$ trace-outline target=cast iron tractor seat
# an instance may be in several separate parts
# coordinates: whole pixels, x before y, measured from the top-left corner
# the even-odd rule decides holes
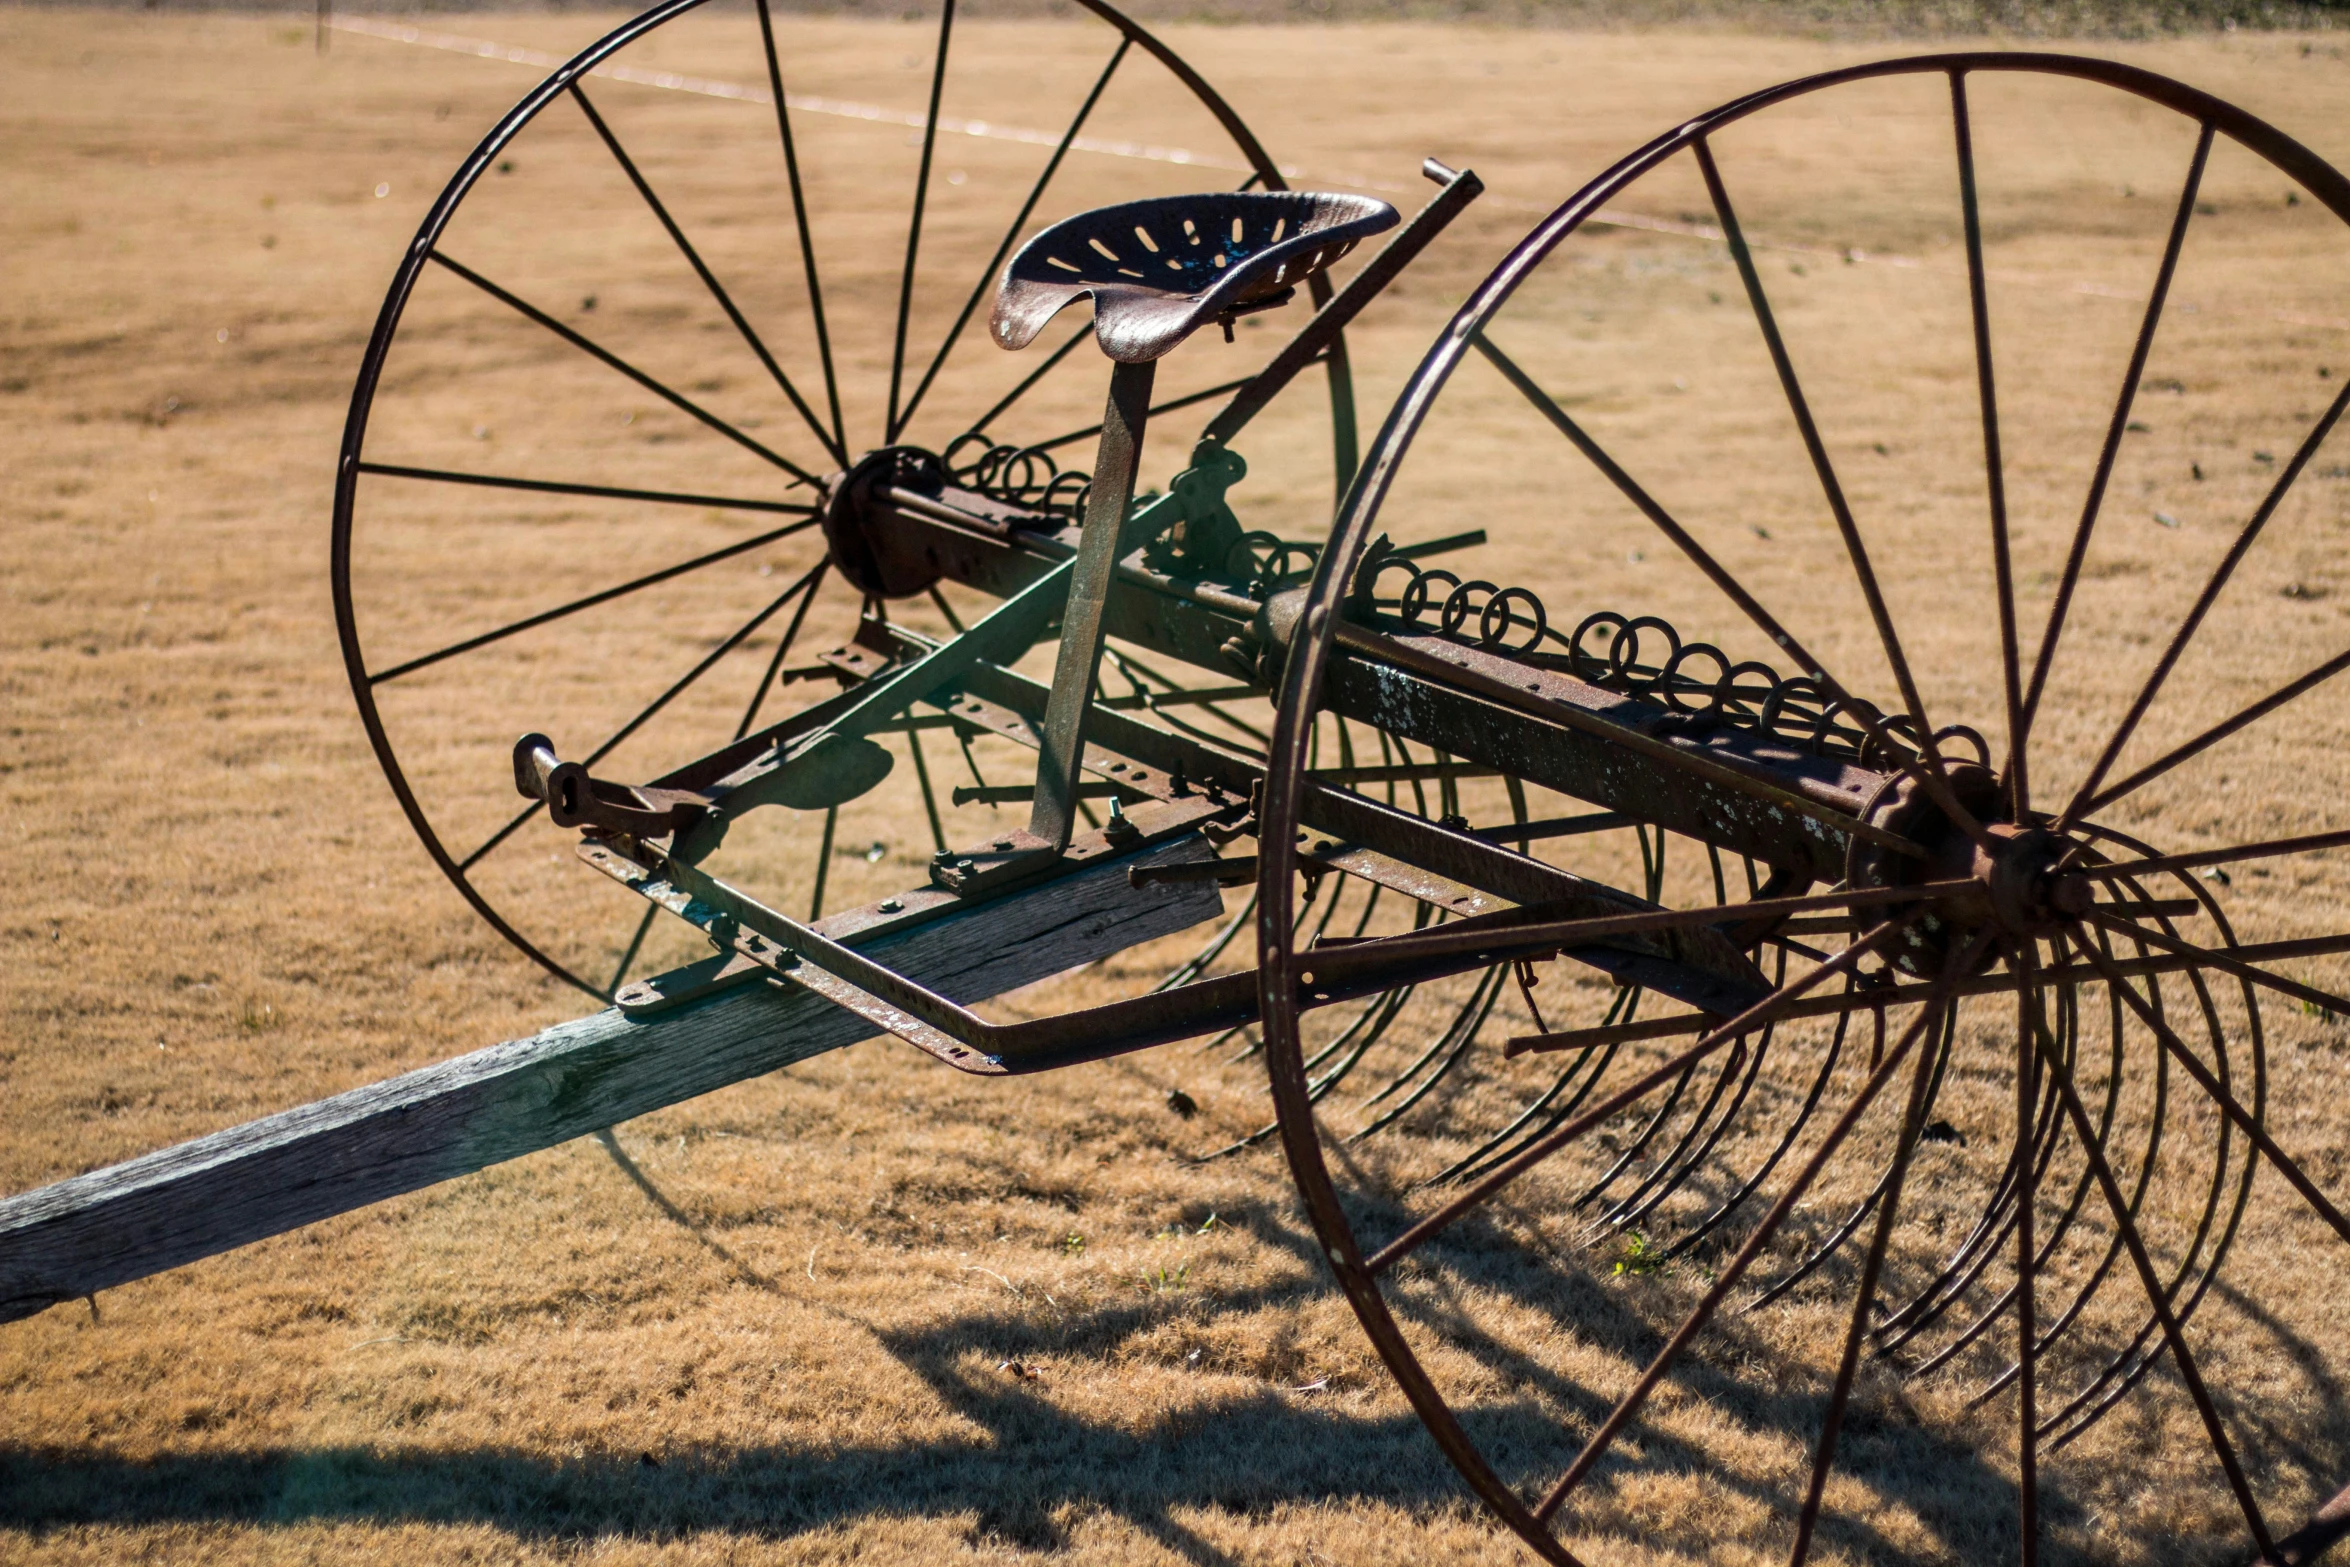
[[[1093,298],[1096,341],[1111,359],[1124,363],[1154,362],[1210,320],[1229,328],[1234,317],[1285,303],[1298,283],[1346,256],[1362,238],[1385,231],[1399,221],[1395,208],[1374,199],[1325,192],[1199,193],[1146,199],[1083,212],[1038,233],[1009,260],[999,285],[990,327],[999,346],[1017,350],[1033,340],[1051,317],[1080,296]]]

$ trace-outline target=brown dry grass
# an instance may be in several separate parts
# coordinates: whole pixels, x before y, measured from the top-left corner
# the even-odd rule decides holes
[[[1091,1561],[1510,1560],[1515,1549],[1467,1507],[1335,1299],[1271,1150],[1197,1169],[1179,1159],[1261,1117],[1253,1064],[1217,1069],[1183,1047],[1003,1088],[954,1077],[892,1045],[870,1044],[568,1146],[0,1332],[0,1554],[24,1560],[916,1560],[1058,1551]],[[0,1183],[13,1190],[522,1032],[580,1008],[482,930],[415,850],[350,717],[324,594],[327,475],[347,384],[389,265],[445,173],[530,78],[511,67],[346,37],[322,60],[288,19],[0,11],[7,146],[5,717],[5,1114]],[[1661,125],[1748,87],[1864,55],[1860,43],[1404,28],[1176,31],[1175,42],[1305,171],[1401,182],[1425,151],[1478,166],[1495,193],[1362,333],[1363,408],[1374,419],[1452,301],[1546,202]],[[1976,527],[1947,213],[1922,175],[1930,112],[1892,89],[1802,129],[1859,138],[1865,182],[1770,172],[1803,138],[1724,143],[1758,233],[1928,258],[1921,271],[1777,253],[1791,336],[1841,366],[1822,386],[1846,463],[1861,507],[1942,607],[1926,637],[1931,696],[1989,729]],[[1764,580],[1804,603],[1827,557],[1750,344],[1728,351],[1722,258],[1665,236],[1618,232],[1526,296],[1510,318],[1536,367]],[[2095,565],[2089,646],[2124,647],[2217,544],[2324,365],[2350,371],[2339,246],[2240,164],[2215,170],[2216,250],[2183,291],[2205,305],[2167,376],[2206,483],[2126,470],[2130,528]],[[2012,183],[1987,197],[2022,380],[2009,402],[2027,604],[2041,603],[2098,409],[2130,307],[2067,287],[2137,280],[2179,149],[2059,103],[2053,142],[1997,147]],[[1492,388],[1466,377],[1409,477],[1398,532],[1455,526],[1466,472],[1499,567],[1566,606],[1656,609],[1721,638],[1729,627]],[[1776,1536],[1748,1483],[1784,1485],[1792,1449],[1753,1414],[1809,1397],[1840,1297],[1823,1292],[1732,1336],[1743,1385],[1694,1384],[1592,1524],[1628,1560],[1730,1557]],[[1474,1252],[1412,1286],[1432,1316],[1463,1302],[1480,1332],[1432,1347],[1503,1439],[1605,1387],[1700,1275],[1631,1273],[1560,1301]],[[2293,1266],[2316,1237],[2272,1200],[2257,1207],[2206,1353],[2264,1414],[2253,1457],[2281,1518],[2341,1477],[2337,1275]],[[2000,1437],[1980,1465],[1918,1423],[1964,1417],[1874,1388],[1869,1483],[1839,1484],[1845,1554],[1973,1560],[1999,1552]],[[2097,1557],[2167,1559],[2226,1520],[2176,1399],[2114,1419],[2058,1475],[2063,1543]],[[2342,482],[2312,485],[2280,555],[2214,646],[2246,691],[2339,633]],[[523,461],[554,449],[509,411],[536,391],[601,448],[621,406],[547,389],[545,366],[460,314],[445,351],[481,358],[460,384],[418,376],[408,435]],[[579,516],[519,511],[462,557],[386,547],[382,623],[424,635],[565,586],[546,545]],[[2129,49],[2350,158],[2338,44],[2243,36]],[[2147,816],[2174,842],[2244,819],[2339,824],[2328,731],[2317,714],[2241,769],[2228,811],[2206,777]],[[436,737],[452,789],[494,767],[509,701],[593,724],[596,677],[638,650],[625,626],[577,656],[498,667],[529,690],[425,692],[410,721],[490,708],[476,731]],[[2340,1036],[2298,1015],[2276,1024],[2280,1118],[2338,1187]],[[886,22],[797,22],[801,59],[892,103],[920,93],[921,34]],[[969,35],[983,86],[1016,102],[1025,70],[1080,79],[1096,45],[1066,26],[1008,23]],[[902,774],[843,838],[892,846],[836,873],[886,891],[925,849]],[[1374,1186],[1441,1154],[1521,1080],[1494,1073],[1407,1142],[1368,1145]],[[2249,935],[2319,927],[2342,893],[2323,875],[2292,887],[2238,884]],[[632,236],[601,317],[656,322],[677,293]],[[1936,1150],[1928,1226],[1948,1222],[1992,1138]],[[467,25],[552,50],[594,35],[589,17],[500,17]],[[1265,454],[1254,491],[1310,516],[1311,461]],[[2114,680],[2089,662],[2062,709],[2073,760]],[[1981,1069],[1950,1100],[1961,1127],[1997,1126],[1997,1073]],[[885,258],[897,208],[833,192]],[[843,320],[886,301],[887,260],[841,286]],[[1823,593],[1809,604],[1832,658],[1867,666]],[[680,109],[602,90],[650,133]],[[2143,200],[2115,192],[2114,162],[2144,164]],[[671,478],[724,471],[681,445]],[[1623,880],[1625,848],[1576,862]],[[1197,1122],[1167,1113],[1171,1086],[1201,1101]],[[981,233],[941,207],[949,249]],[[804,864],[789,836],[748,856]],[[1669,188],[1642,211],[1703,210]],[[621,935],[578,936],[608,962]]]

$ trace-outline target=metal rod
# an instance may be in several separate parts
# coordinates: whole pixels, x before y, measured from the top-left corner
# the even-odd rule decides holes
[[[1953,70],[1950,83],[1984,451],[1989,519],[2000,627],[2002,671],[2009,744],[2004,779],[2013,820],[2024,820],[2030,799],[2022,714],[2022,685],[2008,513],[1973,144],[1965,72]]]
[[[363,474],[544,493],[624,500],[694,507],[757,511],[811,517],[822,508],[808,503],[771,501],[520,478],[362,461],[355,466]]]
[[[2276,975],[2224,953],[2193,945],[2168,934],[2105,915],[2092,908],[2088,917],[2100,926],[2115,933],[2189,959],[2194,967],[2210,967],[2342,1016],[2350,1016],[2350,1000]]]
[[[888,442],[893,444],[901,427],[900,397],[913,288],[941,102],[955,12],[955,0],[942,0],[941,21],[933,68],[899,294],[892,353],[885,428]]]
[[[2350,381],[2346,383],[2296,449],[2199,594],[2089,774],[2052,828],[2061,835],[2078,820],[2199,628],[2205,616],[2298,477],[2350,404]]]
[[[1153,417],[1187,408],[1247,385],[1254,378],[1244,377],[1172,399],[1151,408],[1148,413]],[[1024,449],[1036,452],[1046,452],[1099,435],[1105,426],[1099,424],[1050,438]]]
[[[468,281],[486,293],[625,376],[709,428],[810,485],[821,487],[816,476],[560,321],[436,249],[429,259]]]
[[[824,427],[748,321],[669,212],[575,79],[569,85],[568,91],[635,188],[750,349],[834,460],[845,467],[849,456]]]
[[[2346,846],[2350,846],[2350,829],[2295,837],[2260,841],[2226,849],[2162,856],[2108,864],[2075,867],[2081,875],[2101,879],[2177,871]]]
[[[776,115],[821,367],[824,377],[833,432],[832,449],[846,452],[847,443],[821,288],[803,186],[774,36],[769,0],[755,0],[772,101]]]
[[[2207,120],[2202,125],[2144,313],[2054,598],[2035,661],[2023,707],[2025,737],[2016,744],[2025,745],[2047,680],[2110,479],[2163,311],[2198,195],[2200,183],[2214,135],[2214,126]]]
[[[1513,1039],[1508,1048],[1515,1053],[1577,1049],[1587,1045],[1626,1043],[1704,1032],[1716,1024],[1714,1016],[1698,1012],[1669,1015],[1641,1022]],[[1897,985],[1892,988],[1793,1004],[1782,1015],[1788,1020],[1835,1016],[1845,1011],[1916,1003],[1931,987],[1920,985]],[[2239,961],[2282,960],[2350,953],[2350,934],[2239,946],[2233,955]],[[2202,966],[2204,958],[2169,955],[2114,960],[2115,971],[2135,976],[2178,973]],[[2018,981],[2011,974],[1989,974],[1959,981],[1955,993],[1964,996],[2008,993]],[[2093,980],[2096,972],[2084,964],[2070,964],[2045,970],[2041,980],[2049,985],[2076,984]]]
[[[777,529],[550,609],[409,660],[385,670],[368,674],[368,685],[380,685],[429,666],[498,641],[773,542],[812,525],[812,519]]]
[[[1003,236],[915,388],[893,420],[888,439],[894,443],[910,421],[981,300],[996,283],[998,270],[1057,171],[1071,146],[1132,45],[1132,37],[1123,37],[1061,138],[1019,210],[1007,226]]]

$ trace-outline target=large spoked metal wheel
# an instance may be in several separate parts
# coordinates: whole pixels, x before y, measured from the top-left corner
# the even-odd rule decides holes
[[[2350,182],[2276,129],[2203,93],[2129,66],[2052,56],[1977,53],[1894,61],[1788,83],[1681,124],[1573,195],[1488,276],[1422,363],[1369,453],[1301,608],[1271,746],[1261,840],[1305,844],[1337,706],[1370,682],[1450,684],[1478,705],[1449,735],[1461,829],[1647,892],[1660,913],[1565,924],[1558,942],[1627,932],[1736,945],[1758,969],[1744,994],[1630,1013],[1557,962],[1479,987],[1489,1044],[1430,1019],[1421,1037],[1453,1089],[1366,1143],[1382,1111],[1325,1092],[1332,1038],[1314,1010],[1353,929],[1310,918],[1325,867],[1267,855],[1258,891],[1263,1027],[1280,1132],[1320,1241],[1377,1354],[1470,1487],[1545,1560],[1941,1559],[2243,1560],[2323,1547],[2328,1525],[2279,1544],[2350,1472],[2340,1064],[2350,1046],[2350,823],[2340,767],[2350,384]],[[1475,516],[1523,589],[1389,570],[1380,552]],[[1502,939],[1498,915],[1424,947]]]
[[[549,971],[594,994],[701,949],[530,831],[506,758],[518,734],[540,730],[603,774],[646,779],[788,715],[900,649],[877,623],[943,636],[989,603],[928,563],[878,560],[820,525],[834,476],[882,462],[1023,508],[1074,516],[1101,416],[1104,370],[1079,320],[1017,357],[988,342],[986,311],[998,269],[1018,241],[1065,214],[1142,194],[1285,184],[1256,137],[1190,66],[1109,5],[1080,0],[1088,38],[958,22],[951,0],[917,52],[877,57],[869,37],[808,16],[707,10],[691,0],[654,7],[582,52],[517,105],[456,173],[401,263],[362,364],[343,443],[334,517],[333,584],[345,662],[372,745],[415,831],[474,909]],[[883,787],[836,809],[777,814],[729,840],[731,863],[815,913],[894,891],[953,838],[951,790],[1015,794],[1021,756],[935,714],[883,737],[900,761]],[[1261,419],[1248,492],[1258,511],[1318,531],[1355,462],[1351,396],[1342,342]],[[1287,333],[1250,317],[1232,346],[1202,342],[1160,382],[1148,479],[1179,467],[1191,432]],[[1173,674],[1119,651],[1104,690],[1139,703],[1230,681]],[[1207,702],[1183,715],[1244,746],[1257,726]]]

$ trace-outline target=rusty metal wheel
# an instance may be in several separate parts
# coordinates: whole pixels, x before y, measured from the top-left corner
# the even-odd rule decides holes
[[[858,530],[856,500],[871,483],[952,484],[1010,510],[1075,516],[1101,406],[1101,373],[1080,322],[1016,359],[987,342],[984,303],[1010,248],[1053,218],[1145,192],[1286,185],[1240,117],[1179,56],[1106,3],[1079,0],[1091,48],[964,22],[948,0],[917,52],[877,58],[866,35],[822,19],[671,0],[619,27],[552,74],[493,129],[447,185],[402,261],[361,364],[338,467],[331,572],[343,655],[371,744],[413,829],[473,909],[549,972],[599,997],[694,947],[524,828],[540,811],[514,798],[507,753],[524,730],[548,730],[566,754],[628,777],[652,778],[800,708],[803,679],[856,680],[903,648],[877,626],[942,636],[989,601],[935,561],[878,558]],[[734,862],[816,912],[897,890],[951,835],[953,774],[975,810],[1015,793],[974,727],[931,715],[896,725],[897,778],[852,804],[777,817],[727,845]],[[1355,464],[1352,399],[1343,343],[1269,412],[1251,493],[1318,529]],[[1156,462],[1179,460],[1184,407],[1209,415],[1282,336],[1251,317],[1236,349],[1186,356],[1160,393]],[[1128,700],[1172,698],[1226,740],[1249,746],[1262,729],[1191,696],[1204,683],[1119,651],[1107,686]]]
[[[1286,1154],[1329,1262],[1379,1357],[1472,1491],[1546,1561],[1689,1558],[2307,1560],[2345,1528],[2311,1513],[2350,1469],[2339,1065],[2349,1047],[2350,825],[2340,786],[2345,405],[2350,405],[2350,181],[2277,129],[2184,84],[2110,61],[1958,53],[1871,64],[1759,92],[1677,126],[1575,193],[1486,278],[1422,362],[1376,440],[1296,615],[1262,813],[1262,839],[1309,855],[1264,857],[1257,927],[1266,1054]],[[1647,1017],[1504,997],[1502,1049],[1428,1029],[1456,1089],[1373,1143],[1316,1079],[1329,1042],[1312,1009],[1344,975],[1345,944],[1300,917],[1332,868],[1303,833],[1337,696],[1380,681],[1466,697],[1440,748],[1464,770],[1460,830],[1531,854],[1599,840],[1527,829],[1529,788],[1563,798],[1532,817],[1638,838],[1653,914],[1567,922],[1566,930],[1732,943],[1760,965],[1752,988]],[[1474,514],[1533,592],[1385,570],[1383,528],[1405,542]],[[1478,953],[1536,910],[1498,913],[1392,953]]]

